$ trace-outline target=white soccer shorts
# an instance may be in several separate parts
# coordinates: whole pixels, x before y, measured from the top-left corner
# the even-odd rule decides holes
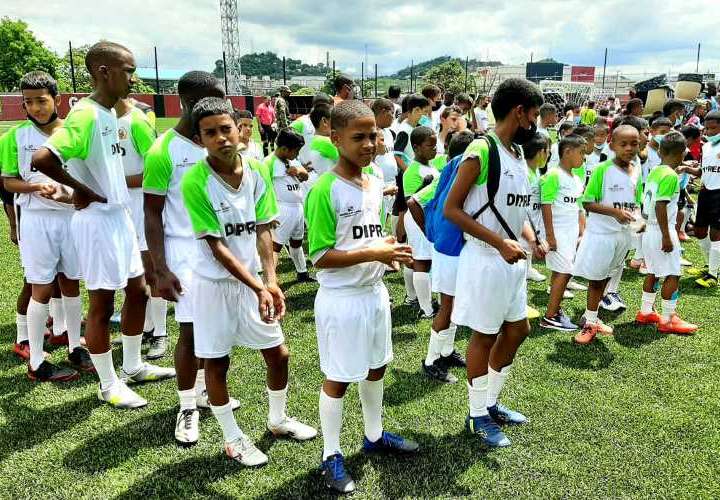
[[[629,251],[632,247],[632,232],[625,230],[619,232],[609,233],[597,233],[586,231],[579,245],[572,274],[593,281],[601,281],[609,277],[618,269],[622,267]]]
[[[169,269],[179,280],[183,291],[182,295],[178,295],[174,307],[174,314],[176,322],[181,323],[189,323],[193,322],[193,306],[192,289],[193,274],[191,265],[194,255],[197,250],[196,242],[193,238],[171,237],[165,238],[165,248],[166,262]]]
[[[431,270],[432,292],[441,293],[450,296],[455,296],[457,277],[457,273],[459,256],[449,256],[439,252],[432,247],[432,266]]]
[[[662,249],[662,234],[657,224],[648,224],[646,230],[642,235],[642,246],[644,254],[645,263],[649,274],[662,278],[669,276],[682,276],[681,263],[681,245],[674,227],[670,227],[670,235],[673,245],[673,250],[665,253]]]
[[[148,250],[145,233],[144,220],[144,203],[142,189],[138,188],[139,189],[130,189],[130,205],[129,203],[130,214],[136,233],[138,241],[139,249],[142,253],[143,252]]]
[[[432,260],[432,244],[427,238],[415,221],[409,211],[407,211],[404,216],[404,225],[407,236],[408,242],[412,249],[412,257],[416,260]]]
[[[279,203],[279,211],[278,218],[279,224],[274,230],[273,241],[281,245],[285,245],[289,244],[290,240],[297,240],[302,241],[304,234],[304,217],[302,204],[293,204]]]
[[[22,211],[19,230],[19,248],[26,279],[29,284],[43,285],[52,283],[58,273],[63,273],[68,279],[77,280],[81,279],[80,264],[70,228],[73,215],[73,210],[26,210]]]
[[[577,241],[579,234],[579,227],[577,225],[568,227],[558,227],[554,230],[557,245],[557,249],[546,254],[546,264],[548,269],[555,272],[563,274],[572,274],[577,248]]]

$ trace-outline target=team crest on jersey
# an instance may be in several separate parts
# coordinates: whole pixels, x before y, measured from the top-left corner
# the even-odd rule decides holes
[[[223,201],[221,201],[220,204],[219,208],[214,210],[217,213],[225,213],[230,211],[231,209],[231,207]]]
[[[339,217],[344,218],[351,217],[360,213],[361,213],[362,209],[357,209],[352,205],[347,205],[338,215]]]
[[[126,140],[128,137],[128,133],[126,129],[124,128],[119,128],[118,133],[120,141],[121,140]]]
[[[507,177],[511,179],[515,178],[514,177],[514,175],[511,170],[512,169],[507,169],[503,172],[503,176]]]
[[[39,150],[40,147],[36,145],[32,144],[26,144],[23,146],[23,150],[26,152],[33,153]]]
[[[618,184],[614,184],[607,189],[611,192],[617,192],[622,191],[624,190],[623,186],[622,186]]]
[[[110,127],[106,125],[105,125],[102,130],[101,135],[104,137],[112,134],[113,133],[113,129]]]

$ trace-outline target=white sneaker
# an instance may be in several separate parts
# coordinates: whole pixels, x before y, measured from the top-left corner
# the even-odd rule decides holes
[[[199,411],[196,409],[187,409],[183,410],[180,410],[176,418],[175,435],[175,439],[178,444],[185,447],[191,446],[197,443],[199,439]]]
[[[566,288],[563,293],[563,299],[570,299],[574,298],[575,295]],[[551,292],[551,287],[548,287],[547,290],[548,296]]]
[[[110,319],[110,322],[113,323],[118,323],[118,325],[121,321],[121,311],[116,311],[118,312],[114,312]]]
[[[147,401],[133,391],[121,380],[117,380],[110,388],[103,390],[99,385],[97,395],[99,400],[109,403],[112,406],[119,409],[131,409],[143,407],[147,405]]]
[[[681,266],[685,267],[694,265],[691,262],[683,257],[682,257],[680,262]]]
[[[196,395],[196,404],[197,408],[207,409],[211,408],[210,407],[207,390],[203,390],[202,392]],[[230,397],[229,400],[233,411],[237,410],[240,406],[239,402],[236,398]]]
[[[577,291],[587,291],[588,287],[578,282],[573,279],[571,279],[568,283],[567,288],[568,290]]]
[[[167,349],[167,336],[160,336],[156,337],[152,337],[149,342],[150,342],[150,346],[148,350],[146,355],[146,359],[151,360],[159,359],[163,357],[166,353]]]
[[[546,280],[546,276],[544,275],[539,271],[533,267],[530,267],[527,273],[527,278],[528,280],[537,282],[541,282]]]
[[[286,416],[284,420],[278,424],[273,425],[268,421],[267,426],[268,430],[276,437],[285,436],[300,441],[310,440],[317,436],[317,430],[307,425],[300,422],[294,418]]]
[[[143,363],[139,369],[134,374],[128,374],[122,368],[120,374],[120,379],[124,382],[129,384],[149,382],[154,381],[158,381],[175,377],[176,373],[174,368],[167,368],[161,367],[147,363]]]
[[[224,450],[227,456],[245,466],[250,467],[258,466],[266,464],[268,461],[268,457],[254,445],[252,441],[246,435],[231,442],[224,443]]]

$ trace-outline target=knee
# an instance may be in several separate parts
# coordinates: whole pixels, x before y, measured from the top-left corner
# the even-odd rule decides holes
[[[267,365],[273,367],[277,368],[289,365],[289,361],[290,355],[289,350],[285,344],[282,345],[270,350],[266,356]]]

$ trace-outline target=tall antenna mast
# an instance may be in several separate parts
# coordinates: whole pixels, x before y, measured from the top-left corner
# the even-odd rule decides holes
[[[220,0],[221,31],[222,35],[222,47],[225,54],[227,67],[225,69],[228,85],[228,92],[234,94],[240,94],[242,90],[240,86],[241,76],[239,29],[239,18],[237,4],[237,0]]]

